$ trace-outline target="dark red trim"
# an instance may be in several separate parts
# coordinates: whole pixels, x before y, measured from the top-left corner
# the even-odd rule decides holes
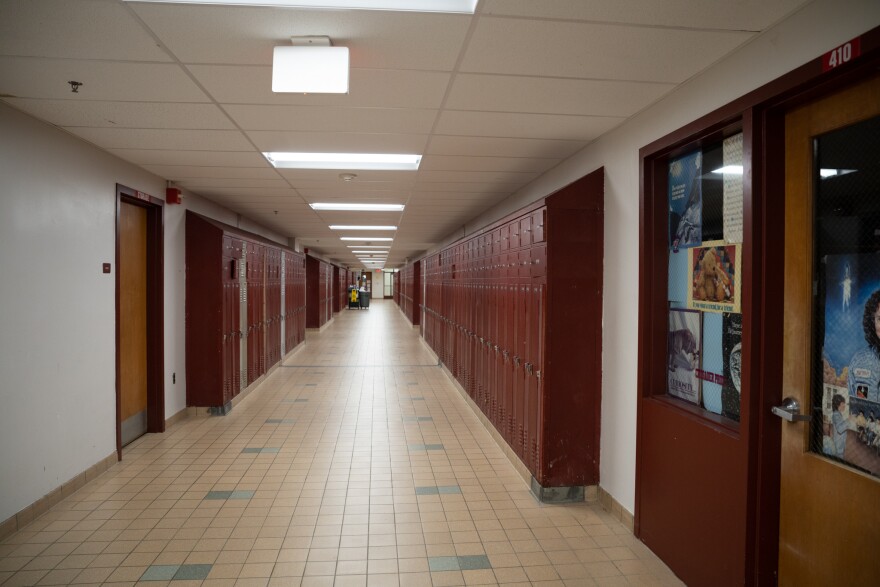
[[[741,124],[744,135],[744,223],[742,312],[750,318],[743,331],[744,372],[743,407],[740,425],[732,427],[677,404],[675,409],[689,418],[700,418],[705,425],[724,435],[741,435],[747,444],[747,489],[746,542],[744,568],[740,571],[746,584],[776,584],[778,549],[780,438],[780,420],[769,417],[770,407],[781,399],[781,374],[779,368],[783,337],[782,310],[784,284],[777,268],[783,263],[784,223],[784,113],[792,107],[838,89],[874,73],[880,64],[880,26],[860,36],[861,56],[830,71],[824,71],[821,56],[640,149],[640,257],[643,270],[639,288],[639,339],[635,527],[636,536],[643,537],[642,521],[646,412],[647,408],[665,400],[654,395],[653,383],[664,380],[659,358],[665,355],[665,294],[667,290],[665,166],[668,157],[707,142],[715,142],[723,129]]]
[[[164,372],[164,201],[139,191],[117,184],[116,189],[115,287],[116,389],[116,432],[118,461],[122,458],[121,434],[120,363],[120,297],[119,265],[120,261],[119,234],[121,204],[125,203],[145,208],[147,212],[147,337],[147,425],[149,433],[160,433],[165,431]]]

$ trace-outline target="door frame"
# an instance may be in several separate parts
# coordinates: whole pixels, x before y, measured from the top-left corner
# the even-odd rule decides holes
[[[164,362],[164,202],[148,194],[116,183],[115,252],[115,352],[116,438],[117,460],[122,460],[121,420],[120,344],[121,334],[119,263],[120,265],[120,216],[122,203],[138,206],[145,209],[147,214],[147,290],[146,294],[147,314],[147,433],[160,433],[165,431]]]
[[[785,177],[784,154],[784,114],[792,107],[831,93],[870,75],[880,66],[880,26],[860,35],[861,56],[826,72],[821,56],[640,149],[640,254],[639,315],[636,472],[634,534],[644,541],[642,530],[642,501],[653,489],[645,483],[646,459],[646,409],[658,407],[673,411],[681,421],[714,428],[719,434],[738,435],[744,444],[744,486],[747,514],[743,522],[746,540],[743,566],[735,571],[749,584],[776,584],[778,564],[781,419],[770,415],[770,408],[781,401],[782,311],[784,283],[779,267],[784,261],[784,199]],[[658,396],[658,367],[663,367],[666,351],[667,233],[667,200],[665,175],[658,177],[668,156],[719,138],[724,129],[738,125],[742,125],[745,175],[743,183],[744,223],[742,312],[749,312],[751,328],[743,328],[743,376],[744,384],[741,426],[733,427],[704,416],[700,410],[682,406]],[[676,561],[665,561],[687,582],[699,561],[689,544],[676,547],[689,552],[690,561],[676,568]]]

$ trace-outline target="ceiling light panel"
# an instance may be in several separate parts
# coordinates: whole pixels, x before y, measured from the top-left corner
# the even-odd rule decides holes
[[[398,226],[386,225],[373,225],[375,226],[367,225],[331,225],[328,227],[332,230],[359,230],[382,231],[396,231]]]
[[[272,91],[276,93],[341,94],[347,94],[349,90],[349,52],[347,47],[315,46],[280,46],[274,48],[273,58]]]
[[[264,152],[263,154],[272,165],[277,168],[306,169],[375,170],[417,170],[421,160],[421,155],[404,154],[373,154],[351,153],[315,153],[293,152]]]
[[[389,237],[371,237],[367,236],[365,237],[340,237],[340,240],[345,241],[356,241],[379,242],[390,242],[394,240],[393,238]]]
[[[374,10],[457,13],[473,14],[478,0],[125,0],[131,2],[171,3],[184,4],[202,4],[248,6],[265,6],[299,8],[334,9],[349,10]]]
[[[348,245],[347,248],[368,249],[390,249],[392,246],[380,245]],[[355,252],[354,250],[350,252]]]
[[[314,203],[309,205],[313,210],[330,211],[404,211],[405,205],[401,204],[367,204],[345,203]]]

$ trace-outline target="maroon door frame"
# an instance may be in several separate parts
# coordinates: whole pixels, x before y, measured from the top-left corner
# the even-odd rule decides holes
[[[770,407],[781,402],[782,305],[784,301],[781,266],[784,237],[784,114],[790,108],[871,75],[880,65],[880,26],[860,36],[862,56],[845,65],[825,72],[821,56],[768,84],[640,149],[640,233],[639,340],[636,487],[634,533],[658,554],[685,582],[718,584],[719,578],[708,575],[705,566],[724,546],[717,540],[689,543],[679,534],[672,543],[664,543],[665,536],[650,536],[646,528],[643,508],[657,495],[659,478],[650,478],[650,467],[656,467],[656,458],[677,459],[670,464],[684,472],[693,461],[688,454],[651,458],[646,429],[662,417],[693,428],[700,425],[719,437],[742,441],[735,464],[742,474],[735,485],[722,488],[724,493],[741,492],[746,515],[724,522],[737,525],[743,557],[736,568],[725,569],[727,581],[749,584],[777,584],[779,513],[780,420],[770,415]],[[741,425],[734,426],[662,396],[665,391],[667,252],[666,162],[685,150],[720,139],[725,131],[740,125],[744,136],[744,222],[742,312],[750,317],[743,327],[743,388]],[[687,517],[706,510],[687,501],[674,508],[672,516]],[[728,530],[714,518],[712,535],[723,540]],[[701,498],[718,506],[721,496],[714,493]],[[673,428],[681,440],[692,433]],[[707,519],[693,519],[693,526],[706,525]],[[707,471],[693,471],[695,483]],[[697,493],[696,489],[687,496],[691,501]]]
[[[147,432],[152,433],[165,432],[164,388],[164,202],[147,194],[116,183],[115,274],[115,349],[116,437],[117,459],[122,460],[121,430],[120,347],[120,283],[119,276],[120,248],[119,237],[121,204],[125,203],[144,208],[147,213],[147,410]]]

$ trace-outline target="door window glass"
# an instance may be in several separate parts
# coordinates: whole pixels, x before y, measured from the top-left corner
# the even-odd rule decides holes
[[[813,181],[815,198],[814,259],[814,353],[812,450],[876,476],[880,476],[880,140],[880,121],[879,117],[822,135],[814,139]]]

